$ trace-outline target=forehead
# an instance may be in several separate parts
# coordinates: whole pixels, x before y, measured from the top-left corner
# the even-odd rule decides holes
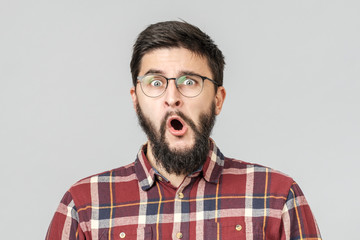
[[[149,52],[144,55],[141,61],[139,75],[143,75],[150,71],[156,71],[169,77],[174,77],[184,72],[192,72],[209,77],[213,77],[212,76],[208,62],[206,58],[187,49],[183,48],[159,48],[161,49],[156,49]]]

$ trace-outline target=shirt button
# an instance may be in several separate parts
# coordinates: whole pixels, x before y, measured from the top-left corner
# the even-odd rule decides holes
[[[179,239],[183,238],[183,234],[180,232],[179,231],[176,235],[177,238]]]
[[[241,231],[242,230],[242,226],[238,224],[238,226],[237,224],[235,228],[237,231]]]
[[[125,238],[126,234],[123,232],[120,233],[120,238]]]
[[[184,198],[184,195],[181,191],[178,195],[178,196],[180,199]]]
[[[161,181],[163,181],[163,178],[160,176],[158,176],[158,180]]]

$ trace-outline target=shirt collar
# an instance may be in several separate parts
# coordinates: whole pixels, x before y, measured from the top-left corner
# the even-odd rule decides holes
[[[216,145],[214,141],[210,137],[210,149],[206,160],[201,170],[189,175],[189,177],[194,177],[199,175],[199,172],[202,172],[202,176],[207,182],[214,183],[218,183],[224,164],[224,156]],[[154,185],[155,181],[155,169],[152,167],[145,154],[147,148],[147,144],[144,144],[139,151],[135,163],[135,171],[140,184],[141,188],[145,191],[149,189]]]

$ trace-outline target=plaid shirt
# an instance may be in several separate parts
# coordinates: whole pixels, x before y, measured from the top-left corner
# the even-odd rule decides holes
[[[213,141],[208,156],[202,169],[188,176],[178,188],[173,187],[169,182],[158,174],[151,166],[144,153],[146,145],[139,151],[136,161],[129,165],[86,178],[78,182],[64,195],[49,227],[46,239],[56,240],[65,239],[90,239],[94,240],[125,239],[250,239],[258,240],[268,239],[302,239],[310,240],[321,239],[317,225],[305,198],[298,185],[290,178],[279,172],[262,166],[224,157]]]

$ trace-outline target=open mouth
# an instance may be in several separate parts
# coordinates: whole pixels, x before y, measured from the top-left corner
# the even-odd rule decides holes
[[[178,116],[173,116],[169,118],[167,123],[168,129],[170,132],[172,134],[176,136],[182,136],[186,133],[187,129],[187,126],[183,120]]]
[[[173,128],[178,131],[182,130],[183,126],[183,125],[178,119],[174,119],[170,121],[170,123],[172,127]]]

